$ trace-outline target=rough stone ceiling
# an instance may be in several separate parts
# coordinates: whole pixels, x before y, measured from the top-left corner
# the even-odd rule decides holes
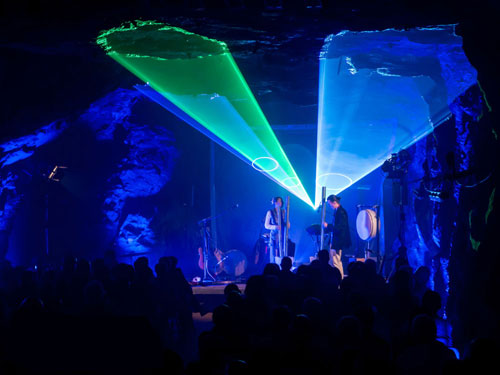
[[[94,43],[99,31],[111,27],[131,18],[127,16],[113,14],[76,21],[47,22],[42,19],[11,19],[3,23],[0,43],[3,87],[9,87],[9,94],[3,103],[0,140],[15,136],[20,136],[54,120],[83,111],[93,102],[118,87],[131,87],[137,80],[105,55]],[[361,17],[349,10],[345,13],[327,17],[320,17],[313,13],[300,15],[274,14],[250,14],[243,12],[201,12],[165,17],[158,11],[157,20],[226,42],[271,124],[315,124],[317,115],[318,55],[326,35],[345,29],[359,30],[403,26],[392,20],[370,16]],[[416,24],[424,25],[433,23],[429,17],[429,22],[421,21]],[[453,22],[449,18],[441,22]]]

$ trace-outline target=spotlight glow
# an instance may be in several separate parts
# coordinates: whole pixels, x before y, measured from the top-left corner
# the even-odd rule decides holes
[[[234,154],[247,162],[311,206],[313,204],[288,159],[262,111],[236,64],[225,43],[188,32],[179,28],[169,26],[153,21],[138,21],[104,32],[97,38],[97,43],[114,59],[146,83],[143,89],[148,95]],[[282,182],[288,178],[295,178],[299,183],[295,186],[288,186]],[[276,161],[276,166],[264,164],[264,160],[272,160]],[[160,94],[162,98],[152,93],[149,88]]]
[[[454,24],[429,28],[421,28],[404,31],[389,30],[370,32],[356,32],[344,31],[326,38],[320,57],[318,130],[315,204],[320,205],[321,187],[326,185],[329,190],[339,193],[381,165],[391,154],[409,146],[431,132],[440,124],[451,116],[449,105],[466,90],[476,83],[476,72],[463,53],[461,38],[454,33]]]

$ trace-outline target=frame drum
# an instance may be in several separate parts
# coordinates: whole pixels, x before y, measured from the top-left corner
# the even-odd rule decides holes
[[[378,230],[377,216],[374,210],[368,209],[364,209],[359,212],[357,216],[356,223],[356,227],[358,235],[361,239],[365,241],[370,240],[376,237]]]

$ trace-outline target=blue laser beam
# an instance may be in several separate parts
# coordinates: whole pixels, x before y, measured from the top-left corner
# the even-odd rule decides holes
[[[463,52],[461,38],[454,33],[455,25],[445,25],[428,28],[419,28],[405,31],[389,30],[369,32],[355,32],[345,31],[327,37],[320,55],[318,120],[315,206],[320,205],[321,187],[326,186],[328,191],[339,193],[380,166],[392,153],[408,147],[431,132],[452,115],[448,105],[476,82],[477,72],[470,64]]]

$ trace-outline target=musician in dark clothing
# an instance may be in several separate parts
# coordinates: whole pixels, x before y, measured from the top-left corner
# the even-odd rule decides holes
[[[334,211],[334,216],[332,224],[324,223],[323,224],[326,229],[326,232],[332,233],[332,240],[330,246],[330,255],[332,259],[333,265],[339,269],[343,278],[343,268],[341,258],[342,250],[349,248],[351,245],[351,240],[349,228],[348,217],[346,210],[340,205],[340,197],[333,195],[328,196],[327,201],[330,206]]]
[[[280,197],[275,197],[272,201],[274,208],[267,211],[265,221],[265,228],[270,230],[269,239],[270,263],[277,263],[276,259],[279,255],[279,249],[280,245],[279,240],[281,237],[282,245],[284,247],[285,233],[285,222],[290,229],[290,223],[286,223],[285,209],[283,211],[283,199]]]

